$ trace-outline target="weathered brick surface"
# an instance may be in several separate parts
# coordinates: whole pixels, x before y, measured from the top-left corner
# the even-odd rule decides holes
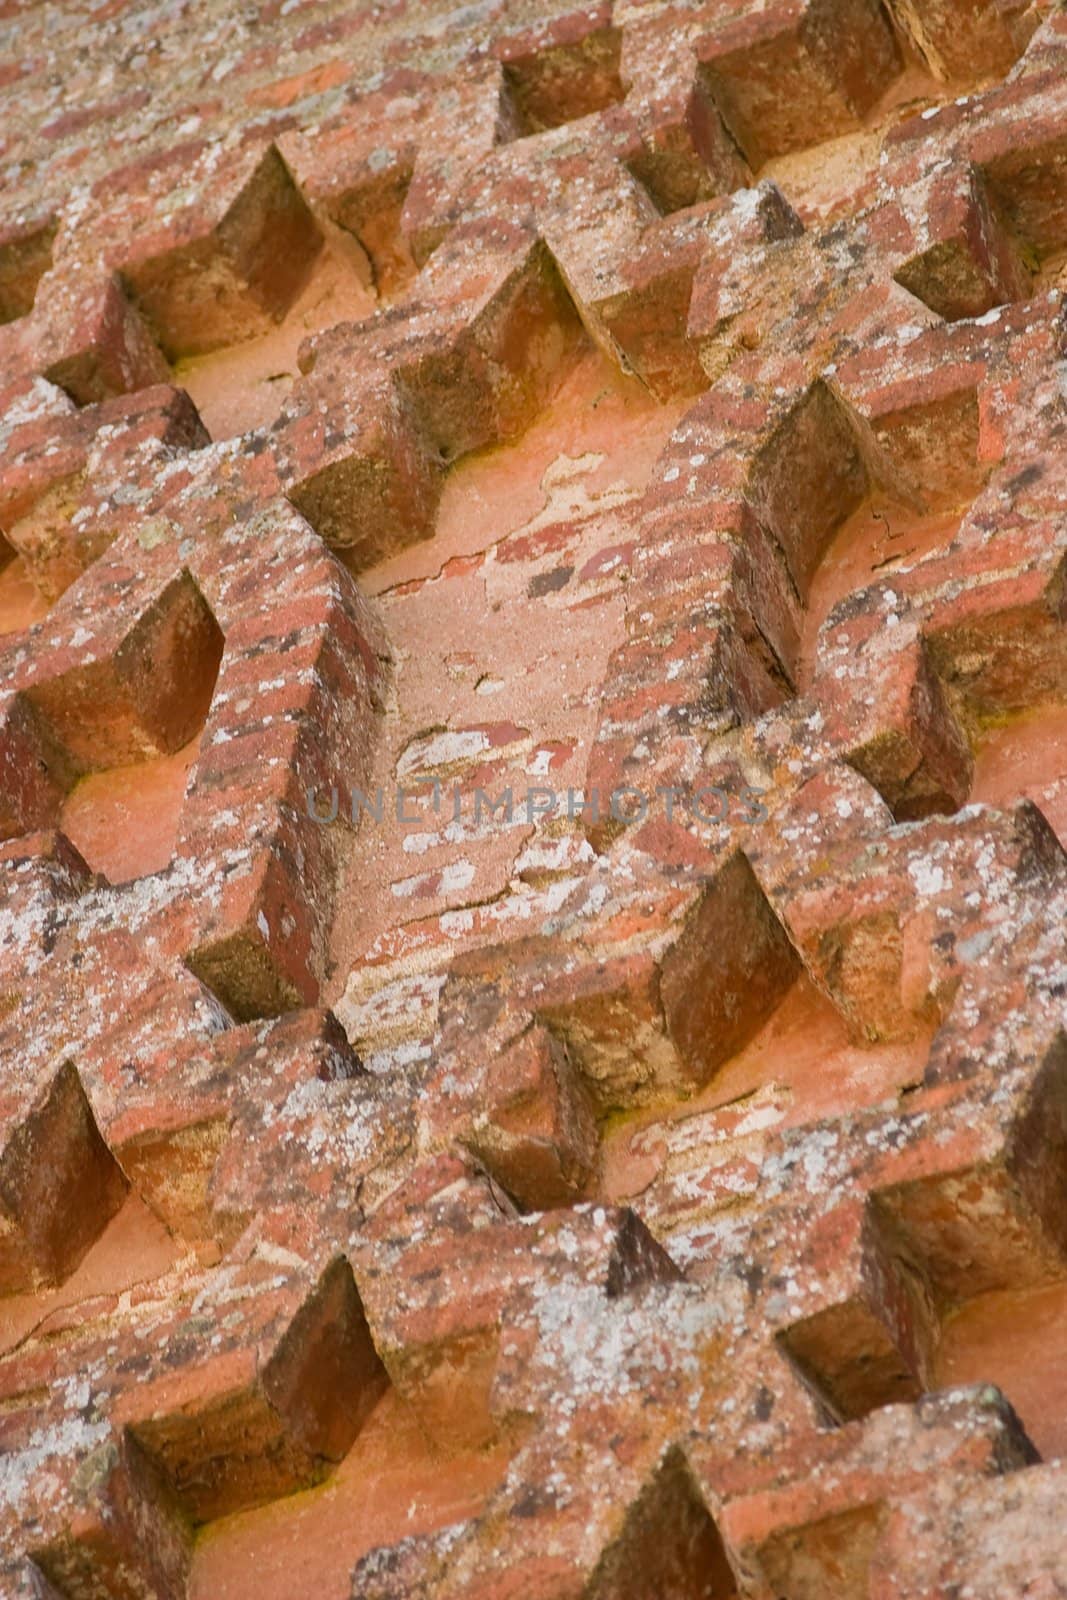
[[[1066,1595],[1067,1303],[1067,17],[1055,0],[638,0],[362,6],[327,0],[186,9],[114,2],[0,9],[0,1594],[77,1600],[311,1600],[904,1600]]]

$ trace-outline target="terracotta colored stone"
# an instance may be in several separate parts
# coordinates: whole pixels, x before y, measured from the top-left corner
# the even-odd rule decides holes
[[[0,1591],[19,1600],[268,1600],[787,1600],[1061,1592],[1067,1195],[1064,352],[1067,25],[1052,0],[804,0],[386,7],[105,4],[6,8],[0,306]]]
[[[272,146],[237,179],[236,191],[208,234],[201,220],[176,228],[174,242],[164,249],[143,245],[137,256],[122,261],[122,276],[169,357],[199,353],[258,331],[271,320],[278,320],[296,294],[322,241],[281,158]]]
[[[53,220],[34,220],[27,225],[8,227],[0,244],[0,321],[9,322],[26,315],[32,310],[39,281],[50,265],[52,248],[56,227]]]

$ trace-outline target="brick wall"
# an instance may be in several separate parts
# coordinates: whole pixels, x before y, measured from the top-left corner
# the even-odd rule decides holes
[[[980,1600],[1067,1595],[1067,953],[1067,12],[1054,0],[626,0],[572,8],[546,0],[5,3],[0,18],[0,1591],[9,1600]]]

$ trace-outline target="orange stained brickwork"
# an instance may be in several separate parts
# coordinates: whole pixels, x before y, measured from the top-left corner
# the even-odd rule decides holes
[[[0,2],[0,1597],[13,1600],[1049,1600],[1067,1590],[1067,16],[1059,0],[382,0]]]

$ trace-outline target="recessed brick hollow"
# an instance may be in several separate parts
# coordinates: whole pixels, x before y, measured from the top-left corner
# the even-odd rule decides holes
[[[623,36],[621,30],[610,25],[579,32],[564,22],[538,47],[526,51],[508,52],[504,59],[505,125],[510,125],[513,137],[524,137],[597,113],[623,99],[626,91],[619,72]]]
[[[382,8],[347,3],[80,8],[63,1],[7,16],[0,288],[0,1594],[24,1600],[929,1600],[1065,1593],[1067,1214],[1067,412],[1067,21],[1055,0],[756,0]]]
[[[51,265],[56,224],[52,218],[9,225],[0,238],[0,323],[11,322],[28,314],[33,306],[39,281]]]

